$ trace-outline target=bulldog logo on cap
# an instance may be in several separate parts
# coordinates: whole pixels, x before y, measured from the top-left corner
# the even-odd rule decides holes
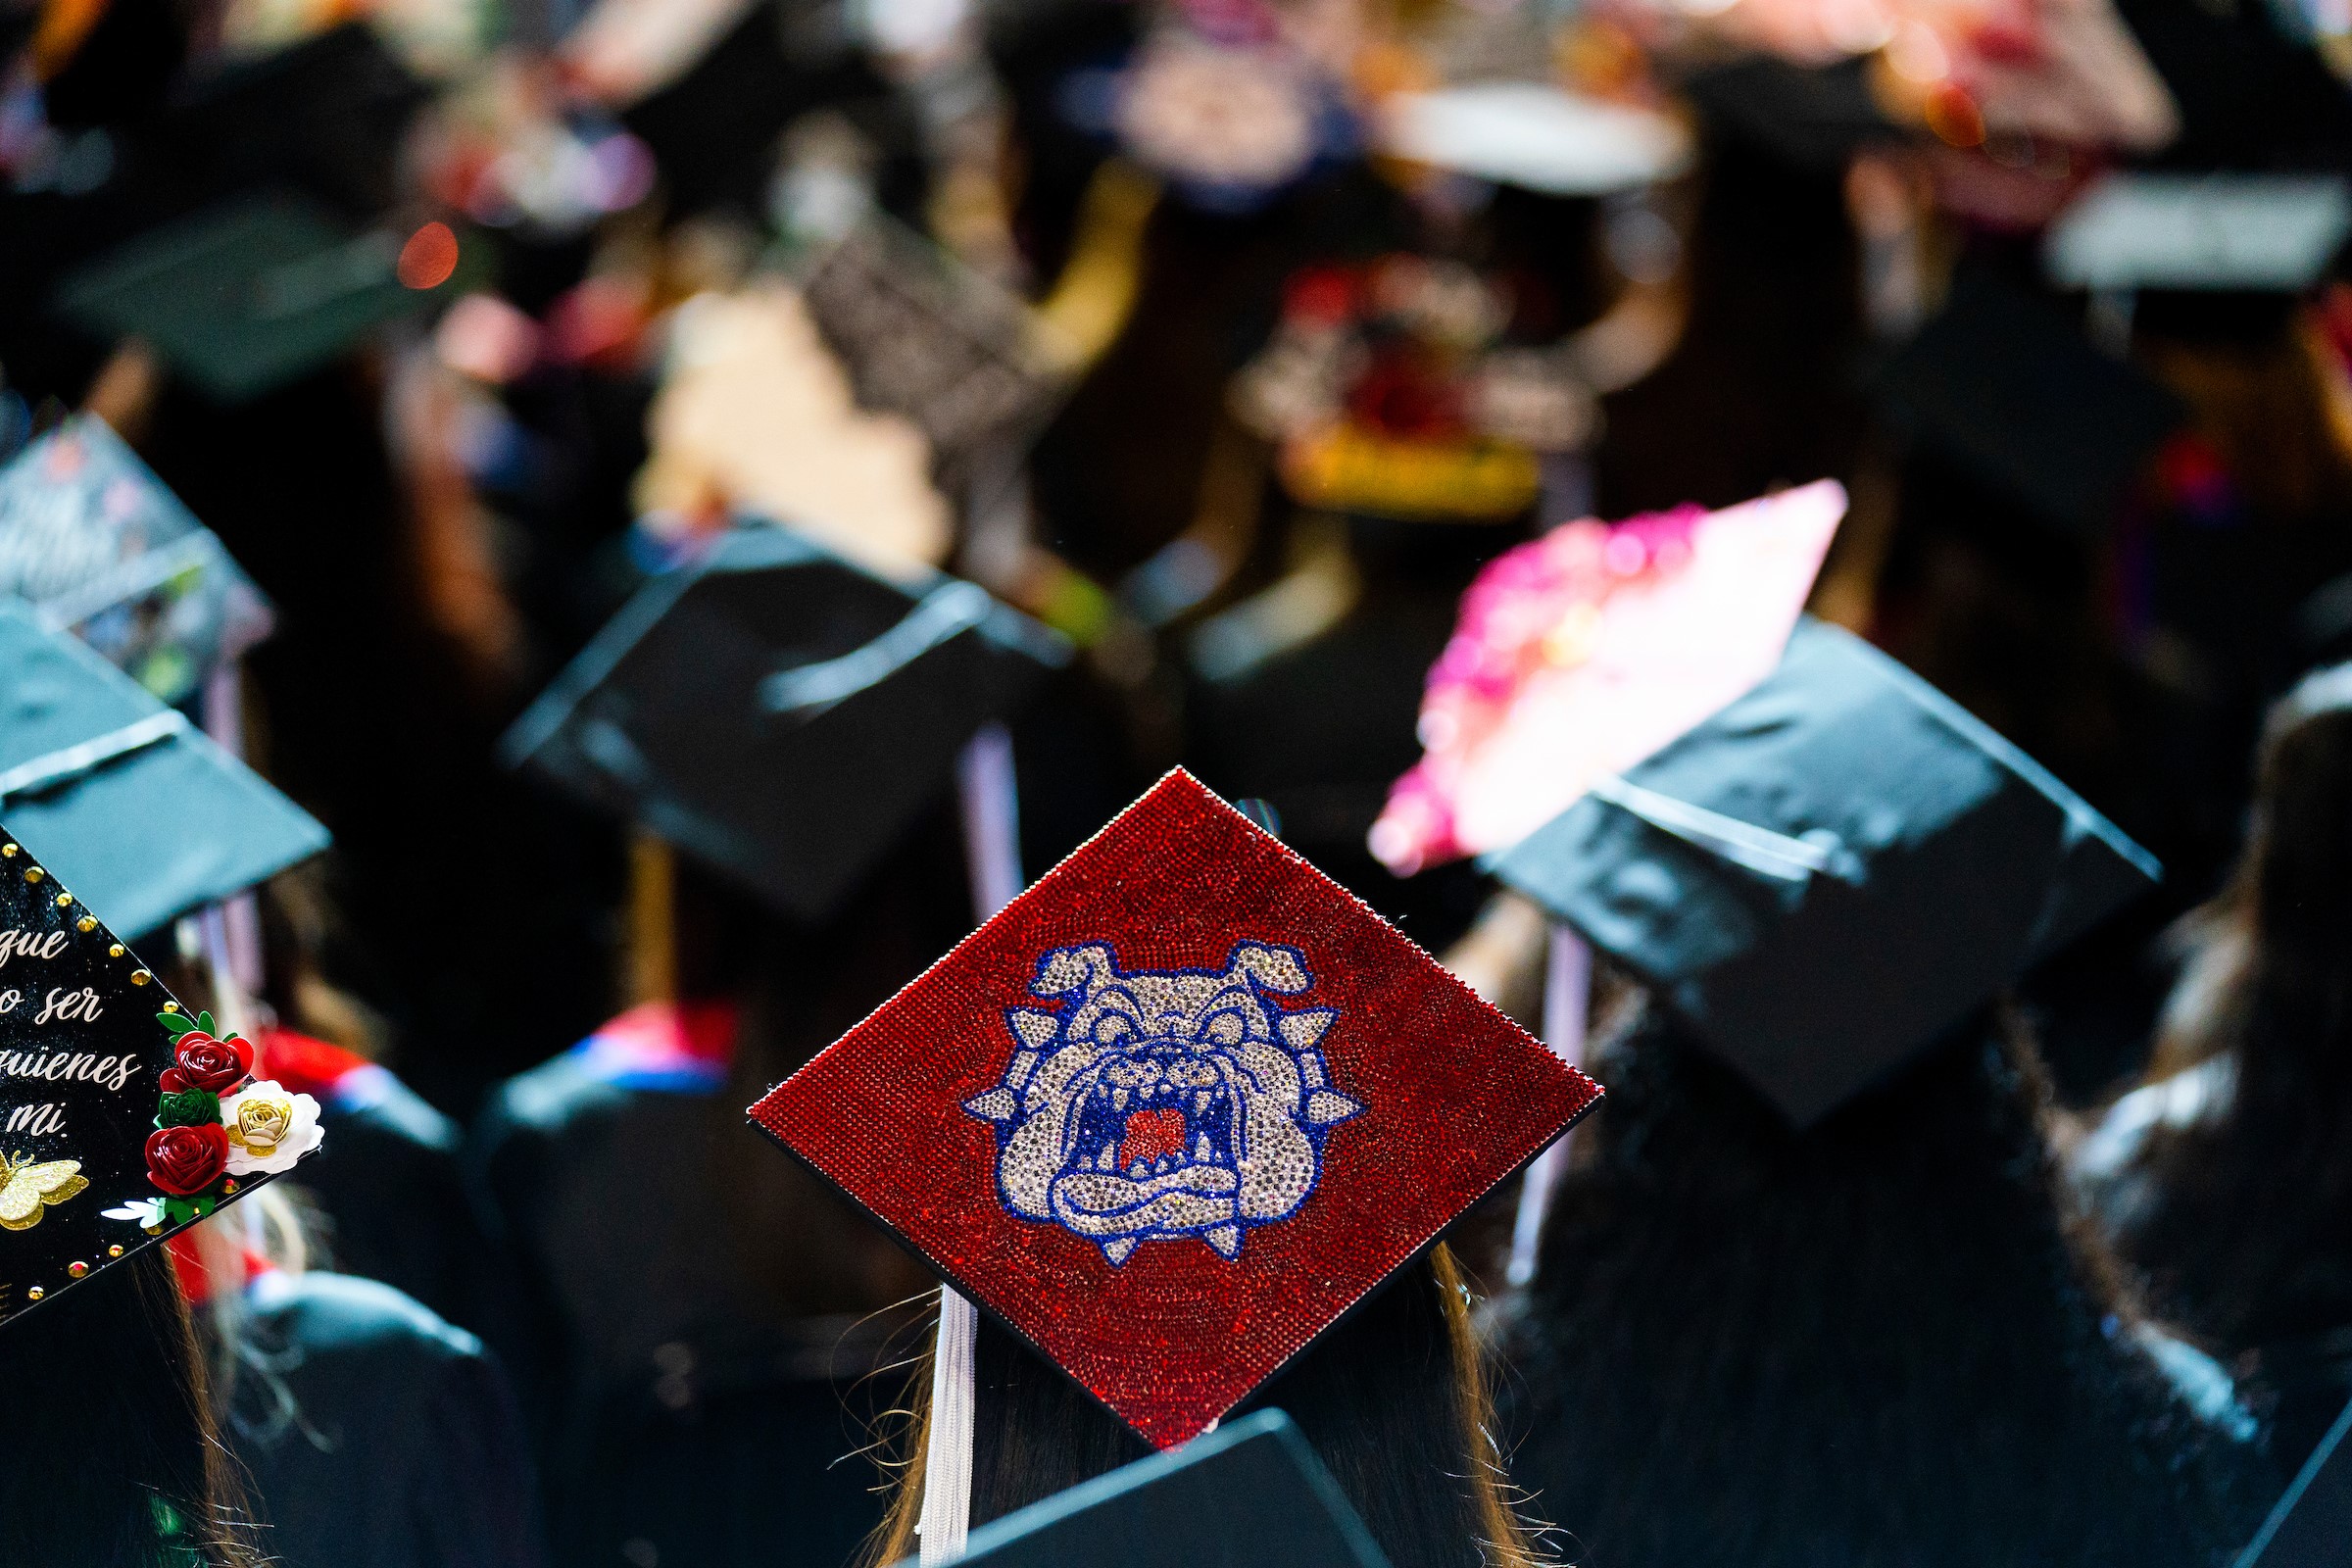
[[[1239,1256],[1245,1228],[1284,1219],[1297,1211],[1318,1183],[1326,1130],[1364,1108],[1332,1087],[1318,1045],[1340,1014],[1333,1008],[1281,1009],[1270,997],[1298,995],[1314,985],[1302,953],[1287,946],[1246,941],[1234,945],[1222,969],[1122,970],[1109,944],[1092,943],[1055,949],[1041,956],[1029,991],[1041,997],[1075,997],[1063,1012],[1017,1006],[1004,1013],[1018,1044],[1001,1084],[964,1102],[964,1109],[998,1127],[998,1194],[1006,1210],[1023,1219],[1056,1224],[1098,1246],[1113,1265],[1123,1264],[1142,1241],[1199,1237],[1226,1259]]]

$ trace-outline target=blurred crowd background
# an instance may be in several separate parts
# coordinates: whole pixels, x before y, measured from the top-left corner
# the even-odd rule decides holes
[[[1542,923],[1472,861],[1376,834],[1418,729],[1425,686],[1479,570],[1514,546],[1583,517],[1721,508],[1833,478],[1848,497],[1809,612],[1862,635],[2062,778],[2164,862],[2162,888],[2028,976],[2008,1013],[2045,1114],[2034,1147],[2071,1149],[2124,1093],[2209,1058],[2194,983],[2255,964],[2257,746],[2274,704],[2310,672],[2352,655],[2352,14],[2338,0],[0,0],[0,460],[104,422],[222,545],[267,606],[268,632],[223,666],[130,671],[179,703],[332,834],[325,855],[271,879],[247,920],[243,1002],[355,1131],[329,1134],[303,1218],[316,1263],[395,1286],[458,1348],[486,1341],[540,1522],[450,1527],[470,1542],[380,1561],[514,1562],[478,1543],[544,1530],[556,1562],[839,1564],[880,1517],[886,1414],[928,1276],[741,1120],[742,1108],[947,951],[974,923],[957,798],[945,782],[836,899],[799,909],[706,854],[514,767],[501,749],[530,703],[647,584],[731,531],[784,521],[884,578],[936,567],[1057,633],[1068,652],[1008,724],[1021,863],[1034,876],[1182,764],[1533,1024]],[[2264,817],[2280,866],[2324,867],[2302,909],[2315,1042],[2268,1089],[2268,1173],[2188,1183],[2210,1204],[2137,1229],[2108,1208],[2124,1298],[2180,1328],[2258,1453],[2234,1479],[2190,1479],[2171,1559],[2086,1545],[2055,1562],[2209,1561],[2241,1543],[2340,1405],[2352,1363],[2352,1070],[2343,869],[2347,751],[2278,738],[2344,702],[2310,689],[2273,725],[2277,787],[2307,786],[2305,817]],[[2195,209],[2195,254],[2102,263],[2098,211],[2119,192]],[[436,1393],[394,1440],[356,1414],[339,1444],[497,1448],[470,1395]],[[1595,1563],[1649,1562],[1639,1531],[1556,1486],[1540,1510]],[[1508,1215],[1473,1215],[1456,1247],[1482,1292],[1501,1293]],[[2199,1258],[2246,1213],[2295,1216],[2249,1252]],[[1736,1561],[1945,1562],[1746,1544]],[[1627,1111],[1704,1087],[1637,1074]],[[177,938],[199,995],[207,938]]]

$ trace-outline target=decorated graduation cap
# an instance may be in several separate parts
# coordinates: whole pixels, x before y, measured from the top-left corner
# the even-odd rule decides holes
[[[2142,371],[2096,349],[2056,308],[1984,272],[1964,272],[1947,305],[1883,370],[1873,392],[1888,420],[1942,460],[2062,533],[2096,535],[2132,473],[2185,416],[2180,402]]]
[[[960,1560],[990,1568],[1058,1568],[1081,1560],[1117,1564],[1121,1568],[1387,1568],[1387,1560],[1345,1495],[1290,1418],[1278,1409],[1252,1414],[1174,1452],[1154,1454],[999,1519],[973,1533]]]
[[[2059,217],[2045,240],[2045,265],[2052,280],[2065,286],[2099,291],[2149,289],[2300,293],[2320,280],[2341,253],[2352,228],[2352,183],[2337,174],[2192,174],[2133,172],[2110,174],[2091,186]]]
[[[1903,1061],[1999,987],[2155,883],[2155,861],[2040,766],[1915,675],[1849,633],[1810,618],[1799,623],[1777,669],[1751,690],[1641,764],[1595,782],[1588,795],[1494,862],[1496,874],[1645,978],[1688,1023],[1799,1127],[1817,1120]]]
[[[1182,771],[1175,771],[885,1005],[752,1107],[753,1118],[1156,1447],[1199,1436],[1435,1240],[1446,1226],[1576,1121],[1600,1093],[1362,905]]]
[[[56,870],[14,834],[0,825],[0,1322],[28,1309],[293,1166],[322,1142],[316,1100],[254,1076],[255,1048],[203,1013],[190,1015]]]
[[[164,702],[184,702],[213,667],[233,659],[267,634],[271,620],[266,601],[221,546],[99,417],[78,415],[30,444],[0,471],[0,591],[27,600],[44,625],[72,631]]]
[[[983,453],[1040,430],[1063,388],[1056,353],[1028,305],[884,213],[870,209],[813,257],[801,285],[811,318],[853,378],[860,406],[903,415],[924,432],[938,467],[951,475],[968,474]]]
[[[886,579],[779,525],[750,524],[723,534],[702,557],[648,583],[520,718],[502,743],[505,757],[593,803],[628,816],[800,919],[823,919],[924,807],[949,789],[958,749],[986,724],[1010,714],[1044,671],[1067,657],[1060,640],[968,583],[918,567]]]
[[[1844,491],[1833,481],[1822,481],[1711,514],[1692,506],[1608,525],[1590,518],[1564,525],[1490,563],[1465,595],[1455,632],[1430,673],[1419,721],[1425,759],[1396,783],[1369,841],[1374,855],[1400,876],[1446,859],[1505,850],[1572,803],[1592,777],[1629,767],[1763,678],[1775,666],[1845,509]]]
[[[1391,156],[1549,195],[1597,196],[1653,183],[1683,173],[1690,165],[1694,151],[1689,133],[1675,121],[1652,110],[1594,99],[1537,82],[1482,82],[1394,96],[1383,104],[1376,125],[1375,146]]]
[[[41,625],[34,612],[21,603],[0,601],[0,815],[48,869],[133,938],[155,930],[176,916],[236,894],[326,848],[328,837],[319,824],[171,709],[78,640]]]
[[[58,305],[78,326],[107,338],[136,337],[152,344],[174,369],[215,400],[235,403],[263,394],[330,362],[368,332],[460,291],[458,279],[477,273],[474,258],[446,223],[355,228],[318,203],[289,189],[244,195],[134,238],[69,276],[59,288]]]

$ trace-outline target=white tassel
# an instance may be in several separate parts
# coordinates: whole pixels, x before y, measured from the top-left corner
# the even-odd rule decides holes
[[[931,1412],[924,1475],[924,1492],[918,1525],[922,1568],[953,1562],[963,1554],[968,1538],[976,1396],[976,1308],[955,1289],[943,1285],[931,1391]]]
[[[1570,1067],[1582,1066],[1589,1007],[1592,955],[1589,946],[1569,927],[1556,921],[1551,925],[1544,989],[1543,1035],[1547,1046]],[[1540,1153],[1525,1172],[1505,1278],[1514,1286],[1524,1286],[1534,1278],[1541,1235],[1551,1190],[1565,1164],[1572,1129]]]
[[[951,1562],[963,1555],[969,1531],[976,1393],[976,1308],[962,1295],[943,1284],[931,1388],[931,1413],[923,1476],[924,1493],[917,1527],[922,1568]],[[989,725],[976,734],[959,756],[957,774],[968,866],[977,921],[984,924],[1015,897],[1023,886],[1018,846],[1018,804],[1009,734],[1000,725]]]

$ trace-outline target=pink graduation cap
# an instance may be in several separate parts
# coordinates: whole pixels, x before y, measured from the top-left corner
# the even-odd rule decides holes
[[[1419,721],[1424,759],[1397,781],[1369,838],[1372,853],[1399,876],[1453,858],[1508,849],[1575,802],[1596,780],[1636,764],[1743,693],[1776,667],[1847,504],[1843,488],[1827,479],[1712,513],[1692,506],[1608,524],[1590,518],[1563,525],[1491,563],[1467,591],[1454,634],[1429,675]]]

